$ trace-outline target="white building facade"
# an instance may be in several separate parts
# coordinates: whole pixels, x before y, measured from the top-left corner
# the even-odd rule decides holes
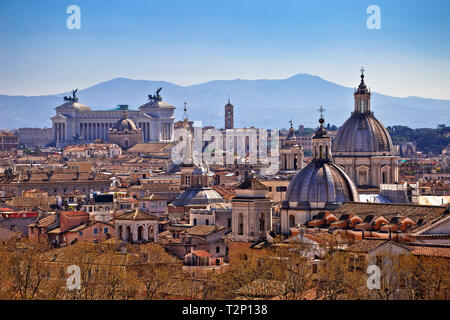
[[[142,142],[173,142],[174,120],[174,113],[175,107],[165,102],[159,101],[151,101],[143,105],[137,110],[129,110],[127,105],[120,105],[117,109],[111,110],[93,110],[89,107],[78,102],[78,98],[75,97],[70,101],[56,107],[56,115],[51,118],[52,122],[52,129],[53,141],[57,147],[63,147],[67,145],[79,143],[89,143],[101,138],[104,142],[109,141],[109,130],[122,118],[124,110],[128,110],[126,115],[142,130]]]

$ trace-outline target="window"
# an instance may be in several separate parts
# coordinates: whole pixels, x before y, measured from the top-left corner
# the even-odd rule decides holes
[[[81,231],[79,231],[78,235],[81,236],[83,235],[83,232]]]
[[[359,176],[359,185],[367,185],[368,183],[368,174],[367,170],[360,170],[359,172],[358,170]]]
[[[238,233],[239,235],[243,235],[243,216],[241,212],[238,216]]]
[[[230,217],[228,220],[227,226],[228,224],[228,228],[231,228],[232,226],[232,220]]]
[[[194,226],[197,225],[197,219],[195,218],[194,217],[193,222]]]
[[[277,186],[276,189],[277,192],[285,192],[287,191],[287,187],[285,186]]]
[[[386,171],[385,170],[382,174],[382,183],[384,184],[388,183],[388,175]]]
[[[98,229],[96,228],[93,229],[94,235],[98,234]]]
[[[220,253],[220,248],[218,245],[216,248],[216,253]]]
[[[294,227],[295,225],[295,216],[293,215],[289,215],[289,227]]]
[[[209,225],[209,219],[206,219],[205,222],[206,225]]]
[[[105,234],[109,232],[109,230],[107,226],[106,228],[105,226],[104,231]]]

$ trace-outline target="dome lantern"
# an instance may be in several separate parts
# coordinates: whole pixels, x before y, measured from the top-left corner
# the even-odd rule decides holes
[[[355,108],[354,113],[359,113],[363,114],[370,113],[370,102],[371,94],[366,85],[364,81],[364,68],[361,68],[361,81],[358,87],[355,91],[354,94],[355,104]]]
[[[322,105],[318,110],[321,114],[319,121],[320,126],[319,127],[312,139],[313,149],[313,161],[317,161],[330,162],[332,157],[331,156],[331,138],[328,134],[327,130],[325,129],[323,125],[325,121],[323,115],[324,109]]]

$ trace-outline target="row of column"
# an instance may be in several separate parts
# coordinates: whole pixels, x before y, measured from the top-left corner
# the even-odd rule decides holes
[[[57,144],[64,142],[66,138],[66,127],[65,123],[55,123],[54,128],[54,139]]]
[[[150,140],[150,123],[148,122],[138,122],[138,127],[142,129],[142,136],[143,142],[149,142]]]
[[[96,139],[100,139],[107,140],[109,135],[108,130],[114,126],[114,124],[112,123],[80,123],[79,131],[80,133],[80,138],[83,140],[91,141]]]
[[[161,124],[161,131],[160,136],[161,134],[161,140],[171,140],[172,136],[172,125],[171,123],[163,122]]]
[[[109,136],[109,129],[114,127],[114,123],[106,123],[102,122],[100,123],[84,122],[79,124],[79,130],[78,130],[81,141],[92,141],[96,139],[102,139],[107,141]],[[55,143],[62,143],[67,140],[66,131],[66,123],[54,123],[54,132],[53,132]],[[168,122],[162,122],[161,125],[160,139],[164,141],[168,141],[172,139],[172,123]],[[150,122],[138,122],[138,126],[142,131],[142,137],[144,142],[148,142],[151,141],[151,127]],[[70,136],[70,140],[72,140]]]

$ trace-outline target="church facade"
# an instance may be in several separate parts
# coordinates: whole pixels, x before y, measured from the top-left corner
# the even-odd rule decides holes
[[[106,142],[109,141],[109,132],[123,116],[124,110],[127,110],[127,115],[136,125],[142,132],[142,142],[172,142],[174,129],[174,113],[175,107],[163,101],[159,95],[159,90],[155,96],[149,94],[149,101],[143,105],[137,110],[128,110],[128,105],[123,105],[114,110],[102,111],[104,110],[92,110],[89,106],[79,103],[74,89],[72,97],[64,97],[65,103],[55,108],[57,114],[51,118],[52,122],[52,129],[53,141],[58,148],[77,143],[90,143],[97,139],[101,139]]]

